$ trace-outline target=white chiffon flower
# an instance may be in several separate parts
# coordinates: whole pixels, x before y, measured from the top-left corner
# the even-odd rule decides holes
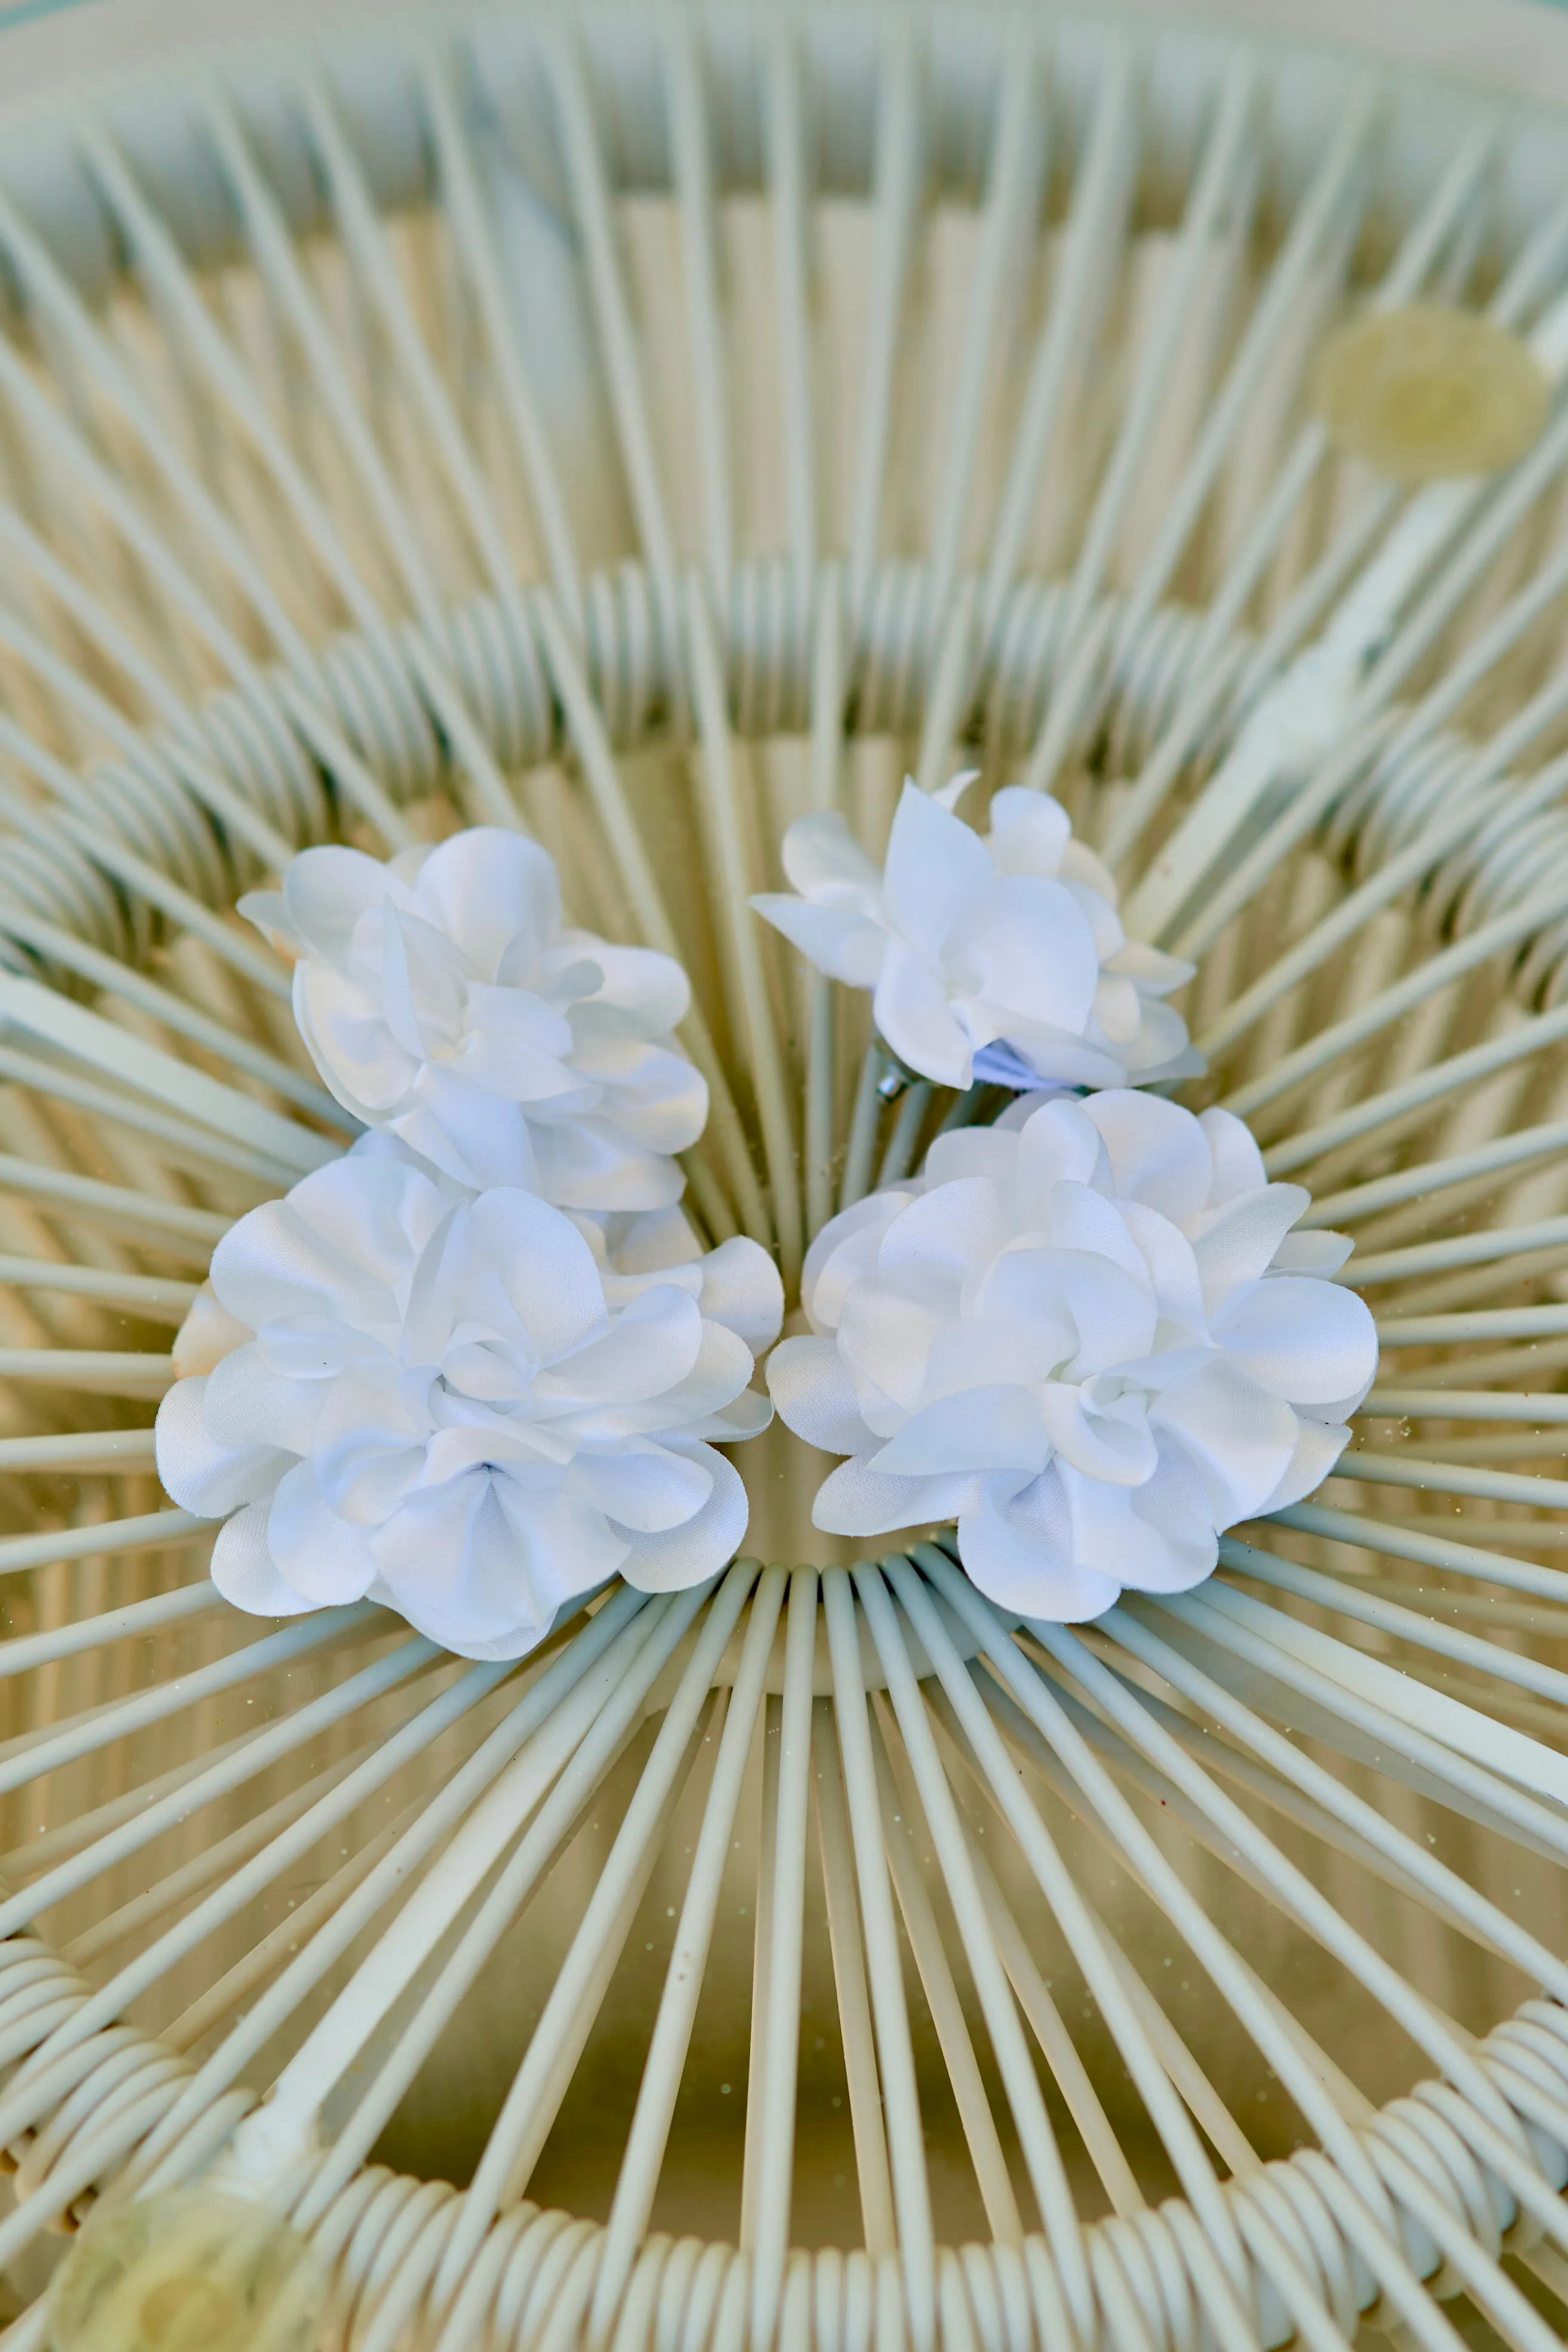
[[[1376,1369],[1375,1326],[1362,1298],[1329,1279],[1351,1252],[1340,1235],[1290,1232],[1310,1201],[1301,1187],[1268,1182],[1249,1130],[1220,1109],[1197,1117],[1155,1096],[1116,1090],[1009,1112],[1007,1124],[940,1137],[920,1178],[873,1195],[827,1223],[807,1256],[803,1294],[816,1336],[784,1339],[768,1361],[768,1384],[784,1423],[813,1445],[851,1457],[824,1480],[813,1514],[820,1528],[858,1538],[956,1518],[961,1559],[976,1585],[1006,1611],[1035,1619],[1082,1621],[1109,1608],[1121,1589],[1180,1591],[1215,1568],[1218,1530],[1307,1496],[1331,1471]]]
[[[406,850],[385,864],[348,847],[310,848],[290,861],[280,891],[249,895],[239,908],[295,961],[293,1000],[298,1026],[325,1083],[342,1106],[368,1126],[386,1128],[436,1167],[470,1187],[522,1186],[563,1207],[613,1212],[661,1207],[679,1198],[685,1179],[673,1157],[700,1136],[707,1117],[707,1086],[669,1034],[689,1009],[689,984],[673,959],[564,928],[554,862],[537,844],[501,829],[470,828],[436,847]]]
[[[515,1187],[468,1195],[380,1136],[244,1217],[217,1245],[194,1353],[216,1361],[206,1375],[178,1380],[157,1415],[157,1466],[171,1497],[188,1510],[228,1520],[217,1535],[211,1574],[225,1597],[250,1612],[279,1616],[369,1596],[449,1649],[476,1658],[520,1656],[542,1637],[563,1607],[618,1573],[644,1591],[676,1590],[712,1574],[733,1556],[747,1527],[747,1496],[733,1465],[713,1447],[763,1429],[773,1410],[747,1383],[782,1320],[782,1286],[770,1258],[752,1242],[734,1239],[706,1255],[666,1224],[678,1261],[658,1266],[659,1218],[613,1236]]]
[[[799,895],[763,894],[750,902],[827,975],[874,993],[875,1024],[884,1040],[910,1068],[940,1084],[965,1089],[978,1078],[1028,1090],[1043,1084],[1111,1087],[1193,1074],[1203,1068],[1178,1013],[1160,1000],[1192,977],[1193,967],[1126,938],[1117,915],[1117,887],[1097,856],[1073,836],[1068,814],[1052,797],[1022,786],[997,792],[984,838],[953,813],[968,774],[931,794],[905,782],[880,874],[836,813],[812,813],[789,827],[781,848],[784,870]]]

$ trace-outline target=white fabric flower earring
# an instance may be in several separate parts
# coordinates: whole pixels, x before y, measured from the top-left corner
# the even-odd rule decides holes
[[[1374,1325],[1363,1300],[1330,1278],[1351,1252],[1339,1235],[1290,1231],[1310,1203],[1301,1187],[1268,1182],[1249,1130],[1223,1110],[1194,1115],[1156,1097],[1118,1090],[1009,1111],[1002,1127],[952,1131],[933,1144],[922,1177],[868,1197],[825,1226],[807,1256],[803,1293],[815,1336],[784,1339],[768,1361],[768,1384],[784,1423],[811,1444],[850,1457],[822,1484],[813,1515],[822,1529],[860,1538],[954,1518],[963,1567],[982,1591],[1010,1612],[1058,1622],[1099,1615],[1123,1589],[1180,1591],[1211,1573],[1224,1528],[1305,1496],[1328,1475],[1350,1437],[1345,1421],[1370,1388],[1378,1358]]]
[[[1049,795],[1021,786],[995,793],[985,838],[953,814],[972,772],[931,794],[906,782],[880,874],[837,813],[813,813],[790,826],[782,845],[783,866],[799,895],[763,894],[750,903],[827,975],[874,993],[874,1019],[883,1040],[912,1072],[957,1089],[985,1079],[1025,1091],[1048,1086],[1114,1087],[1198,1074],[1204,1066],[1178,1013],[1161,1000],[1193,976],[1193,967],[1126,938],[1117,915],[1117,887],[1097,856],[1074,837],[1067,812]]]
[[[521,1185],[563,1207],[604,1212],[663,1207],[679,1197],[684,1180],[672,1156],[695,1143],[707,1119],[707,1086],[670,1035],[690,1006],[687,975],[671,958],[562,927],[560,885],[552,860],[536,843],[497,828],[470,828],[433,849],[412,848],[385,864],[347,847],[308,849],[290,862],[281,891],[250,894],[239,908],[295,960],[293,998],[299,1029],[325,1083],[342,1106],[368,1126],[384,1127],[437,1168],[468,1186]]]
[[[589,1238],[566,1213],[513,1187],[469,1194],[393,1149],[351,1153],[240,1220],[214,1253],[211,1288],[242,1344],[170,1391],[158,1416],[158,1460],[165,1486],[185,1508],[227,1518],[215,1547],[211,1574],[225,1596],[249,1612],[276,1616],[367,1597],[392,1605],[419,1631],[464,1656],[509,1658],[532,1648],[563,1609],[617,1573],[647,1591],[684,1587],[717,1571],[734,1555],[747,1527],[747,1497],[736,1470],[712,1444],[752,1436],[767,1424],[772,1408],[747,1386],[783,1316],[780,1276],[763,1250],[742,1238],[652,1272],[616,1272],[596,1228]]]

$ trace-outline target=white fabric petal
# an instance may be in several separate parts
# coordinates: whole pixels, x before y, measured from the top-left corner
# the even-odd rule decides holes
[[[1186,961],[1173,957],[1142,941],[1126,941],[1109,962],[1109,969],[1135,978],[1146,994],[1167,994],[1194,978],[1197,966]],[[1094,887],[1114,902],[1114,885],[1108,887],[1109,877],[1098,860],[1091,861],[1100,870]],[[1092,860],[1092,854],[1075,843],[1070,856]]]
[[[647,1443],[604,1454],[584,1453],[577,1455],[573,1482],[574,1489],[627,1534],[636,1537],[667,1533],[689,1527],[713,1493],[713,1475],[693,1453]]]
[[[1076,1323],[1065,1309],[1041,1314],[1028,1312],[1026,1301],[1019,1300],[1016,1310],[959,1316],[942,1324],[931,1341],[920,1400],[921,1405],[995,1382],[1026,1386],[1052,1381],[1077,1349],[1079,1341]]]
[[[773,1260],[757,1243],[738,1235],[719,1245],[702,1260],[700,1302],[703,1316],[734,1332],[757,1357],[763,1355],[777,1338],[783,1322],[784,1303],[782,1281]]]
[[[1047,1465],[1053,1447],[1043,1410],[1045,1398],[1016,1385],[978,1386],[949,1395],[916,1412],[869,1460],[868,1466],[878,1473],[906,1477],[978,1474],[1002,1468],[1037,1475]]]
[[[289,935],[297,951],[332,957],[343,949],[363,915],[380,906],[390,892],[397,904],[411,908],[413,900],[404,877],[378,866],[377,861],[358,850],[330,845],[305,854],[293,861],[284,874],[281,893],[266,895],[269,909],[281,898]]]
[[[1087,1105],[1061,1097],[1025,1112],[1023,1103],[1014,1104],[1005,1116],[1007,1130],[1019,1136],[1011,1161],[1018,1213],[1044,1231],[1051,1192],[1058,1183],[1068,1181],[1110,1192],[1112,1182],[1110,1161],[1099,1129],[1088,1115]]]
[[[861,1411],[877,1434],[887,1437],[920,1402],[928,1352],[943,1318],[940,1302],[889,1282],[870,1280],[855,1284],[847,1296],[837,1339],[843,1358],[854,1369]]]
[[[1140,1015],[1136,1031],[1125,1045],[1116,1048],[1123,1062],[1128,1084],[1140,1086],[1205,1075],[1207,1068],[1206,1059],[1190,1041],[1184,1022],[1175,1009],[1156,1001],[1149,989],[1140,989]],[[1089,1037],[1110,1042],[1091,1019]]]
[[[972,1083],[973,1048],[987,1038],[975,1035],[953,991],[923,946],[910,943],[898,933],[887,937],[873,1001],[874,1020],[885,1041],[908,1066],[938,1083],[963,1090]]]
[[[868,1450],[872,1438],[859,1412],[853,1378],[832,1340],[804,1336],[783,1339],[767,1359],[766,1374],[770,1394],[785,1425],[805,1443],[826,1452],[841,1454]]]
[[[235,1224],[217,1244],[212,1262],[212,1286],[225,1309],[259,1333],[267,1327],[268,1359],[283,1368],[279,1326],[288,1321],[289,1363],[300,1376],[331,1370],[341,1360],[342,1332],[372,1334],[386,1327],[402,1310],[397,1288],[458,1197],[402,1153],[361,1151],[357,1150],[304,1178],[283,1201],[264,1203]]]
[[[759,1435],[772,1424],[774,1409],[770,1399],[749,1387],[728,1403],[705,1417],[699,1417],[688,1424],[684,1433],[689,1437],[722,1444]]]
[[[205,1379],[202,1418],[207,1434],[216,1444],[237,1448],[263,1445],[287,1453],[300,1453],[308,1448],[327,1384],[319,1381],[294,1379],[275,1370],[255,1340],[226,1355]]]
[[[1052,1087],[1110,1087],[1131,1080],[1125,1058],[1104,1039],[1092,1013],[1082,1034],[1064,1026],[999,1013],[997,1009],[972,997],[961,997],[958,1003],[979,1029],[993,1031],[1003,1018],[1012,1034],[1005,1045],[989,1044],[975,1057],[975,1076],[1037,1093],[1045,1089],[1047,1079]]]
[[[1081,1108],[1070,1101],[1071,1090],[1061,1085],[1037,1086],[1018,1096],[1000,1112],[993,1123],[994,1131],[1022,1132],[1037,1110],[1051,1103],[1067,1103],[1068,1108]],[[1095,1138],[1094,1151],[1101,1149]]]
[[[426,1064],[401,1097],[402,1108],[383,1121],[386,1133],[463,1189],[475,1190],[492,1185],[541,1190],[534,1126],[520,1105],[501,1101],[468,1086],[456,1069]]]
[[[881,878],[875,866],[855,841],[843,816],[837,812],[814,812],[799,819],[785,834],[781,853],[784,872],[797,893],[818,903],[866,911],[881,899]]]
[[[994,1179],[962,1177],[903,1197],[879,1236],[875,1263],[879,1278],[896,1281],[906,1272],[925,1282],[938,1276],[955,1286],[980,1278],[1009,1240],[1009,1207],[1005,1184]]]
[[[628,1551],[599,1515],[558,1486],[529,1494],[521,1509],[509,1480],[478,1472],[420,1494],[372,1539],[380,1578],[374,1591],[427,1636],[463,1655],[521,1656],[542,1638],[564,1607],[616,1572]]]
[[[1273,1257],[1274,1270],[1325,1276],[1337,1273],[1352,1255],[1354,1244],[1349,1236],[1331,1231],[1315,1230],[1289,1234],[1282,1240]]]
[[[1210,1149],[1213,1168],[1211,1206],[1217,1208],[1239,1194],[1262,1188],[1268,1181],[1259,1148],[1246,1123],[1217,1106],[1201,1114],[1198,1121]]]
[[[1010,1179],[1016,1162],[1016,1150],[995,1128],[960,1127],[935,1137],[926,1156],[925,1173],[927,1182],[944,1183],[961,1177],[977,1177],[1003,1181]]]
[[[1064,1377],[1081,1379],[1139,1360],[1154,1348],[1159,1316],[1152,1288],[1142,1263],[1136,1275],[1110,1258],[1097,1253],[1030,1247],[1026,1242],[1000,1254],[973,1294],[974,1312],[983,1318],[1031,1315],[1068,1334],[1059,1365]]]
[[[1084,1035],[1096,1001],[1100,965],[1093,931],[1070,893],[1058,881],[1024,876],[990,877],[970,891],[947,929],[942,963],[954,993],[983,1003],[994,1034],[1014,1039],[1037,1026],[1061,1031],[1076,1038]],[[1135,991],[1129,1034],[1136,1035],[1137,1008]]]
[[[1179,1446],[1163,1441],[1157,1471],[1145,1486],[1130,1493],[1129,1500],[1133,1520],[1158,1534],[1158,1549],[1142,1552],[1141,1589],[1158,1591],[1185,1591],[1211,1574],[1217,1561],[1217,1536],[1209,1496],[1199,1470]]]
[[[957,1518],[960,1560],[979,1589],[1000,1608],[1014,1615],[1050,1622],[1085,1622],[1101,1614],[1119,1597],[1120,1579],[1085,1565],[1077,1552],[1070,1508],[1060,1476],[1054,1468],[1014,1491],[1011,1479],[978,1481],[974,1500]]]
[[[325,1500],[310,1463],[301,1460],[286,1472],[274,1494],[268,1521],[268,1543],[275,1566],[290,1586],[315,1605],[341,1604],[363,1597],[375,1579],[376,1564],[365,1529],[341,1517]]]
[[[690,1011],[691,985],[681,965],[663,952],[607,941],[584,930],[562,930],[546,960],[552,991],[564,987],[566,975],[586,963],[598,974],[588,995],[577,1000],[572,1012],[574,1025],[603,1012],[614,1016],[614,1027],[653,1039],[677,1028]]]
[[[1338,1284],[1295,1274],[1267,1276],[1233,1293],[1214,1320],[1215,1339],[1257,1380],[1279,1395],[1310,1405],[1358,1402],[1372,1384],[1377,1363],[1376,1330],[1371,1312],[1358,1295]]]
[[[487,1278],[500,1280],[543,1358],[559,1357],[580,1346],[605,1320],[603,1285],[589,1248],[571,1221],[531,1195],[510,1188],[482,1194],[468,1213],[468,1244],[475,1262],[474,1274],[480,1285]]]
[[[305,1613],[319,1605],[290,1585],[274,1564],[268,1539],[270,1496],[248,1505],[226,1521],[216,1535],[210,1567],[212,1580],[224,1598],[245,1612],[267,1617],[285,1617]]]
[[[681,1526],[667,1532],[635,1536],[622,1570],[627,1581],[645,1592],[683,1591],[722,1570],[738,1552],[748,1523],[749,1506],[744,1486],[732,1463],[706,1445],[695,1444],[689,1450],[695,1463],[707,1471],[711,1482],[704,1506]]]
[[[612,1116],[601,1113],[567,1119],[543,1119],[528,1122],[535,1183],[545,1197],[574,1208],[615,1213],[672,1206],[684,1191],[684,1174],[677,1161],[666,1154],[641,1147],[624,1123],[618,1125]]]
[[[1264,1511],[1276,1511],[1306,1498],[1330,1475],[1350,1442],[1351,1431],[1340,1422],[1325,1423],[1304,1417],[1300,1422],[1292,1456],[1276,1486],[1260,1507]]]
[[[576,1008],[572,1024],[572,1067],[577,1075],[597,1091],[599,1115],[646,1152],[670,1154],[687,1150],[700,1139],[706,1123],[709,1101],[707,1083],[694,1066],[667,1045],[629,1036],[626,1023],[613,1014],[603,1020],[591,1006]],[[551,1106],[539,1114],[556,1130],[576,1115]]]
[[[574,1215],[573,1222],[593,1244],[603,1275],[608,1267],[616,1279],[639,1279],[655,1275],[666,1279],[678,1265],[694,1268],[704,1254],[688,1219],[679,1206],[626,1214]]]
[[[1105,1144],[1116,1189],[1122,1196],[1147,1203],[1186,1231],[1206,1207],[1214,1178],[1213,1156],[1199,1121],[1174,1103],[1129,1089],[1116,1089],[1094,1096],[1081,1107]]]
[[[925,940],[938,949],[972,893],[987,886],[993,878],[992,860],[984,845],[970,826],[909,780],[903,787],[891,826],[883,877],[883,888],[890,919],[905,940]]]
[[[553,861],[537,842],[500,828],[480,827],[459,832],[430,850],[420,863],[413,887],[426,919],[459,946],[482,976],[492,980],[518,936],[546,941],[560,928],[562,895]]]
[[[1193,1580],[1186,1547],[1163,1523],[1161,1515],[1139,1509],[1144,1490],[1113,1488],[1063,1464],[1058,1468],[1071,1513],[1075,1557],[1082,1566],[1123,1587],[1142,1591],[1180,1590]],[[1217,1539],[1213,1531],[1212,1511],[1205,1510],[1206,1573],[1217,1559]]]
[[[1161,1320],[1189,1332],[1195,1339],[1206,1333],[1206,1313],[1195,1248],[1177,1224],[1142,1202],[1121,1203],[1120,1213],[1143,1260]]]
[[[1144,1255],[1131,1234],[1121,1206],[1087,1185],[1065,1180],[1055,1186],[1047,1207],[1046,1232],[1052,1247],[1065,1251],[1089,1252],[1118,1265],[1142,1287],[1148,1283],[1149,1266]]]
[[[1262,1507],[1291,1461],[1300,1421],[1290,1406],[1252,1379],[1232,1358],[1217,1354],[1197,1371],[1173,1384],[1151,1404],[1150,1420],[1162,1434],[1175,1440],[1205,1480],[1216,1526],[1227,1526]]]
[[[450,1055],[453,1077],[485,1094],[509,1097],[521,1104],[557,1106],[563,1097],[575,1108],[594,1108],[600,1096],[595,1075],[589,1078],[567,1066],[574,1045],[572,1023],[542,997],[524,990],[469,982],[460,996]]]
[[[1240,1285],[1256,1280],[1271,1265],[1291,1229],[1310,1203],[1310,1196],[1301,1186],[1268,1184],[1230,1199],[1209,1218],[1194,1246],[1207,1310],[1215,1313]]]
[[[183,1380],[212,1371],[226,1356],[255,1338],[251,1328],[228,1312],[219,1302],[209,1280],[202,1285],[172,1344],[171,1358],[176,1377]]]
[[[917,1188],[911,1184],[886,1188],[867,1197],[828,1222],[814,1239],[806,1254],[802,1278],[802,1297],[815,1328],[830,1328],[836,1327],[849,1284],[875,1268],[882,1237],[891,1222],[916,1194]]]
[[[658,1286],[639,1293],[612,1322],[606,1316],[583,1343],[540,1369],[532,1380],[532,1394],[548,1406],[630,1405],[660,1397],[684,1381],[697,1364],[703,1337],[703,1321],[696,1301],[676,1286]],[[750,1353],[730,1332],[723,1335],[745,1364],[742,1379],[750,1374]]]
[[[1021,785],[999,789],[993,796],[989,814],[989,839],[995,870],[1002,874],[1020,874],[1056,877],[1072,836],[1071,820],[1066,809],[1051,796]]]
[[[781,894],[759,894],[750,898],[751,907],[829,977],[858,989],[875,988],[880,977],[889,936],[883,926],[867,915]]]
[[[850,1537],[871,1537],[956,1517],[969,1496],[973,1481],[964,1475],[915,1478],[888,1475],[872,1470],[864,1461],[852,1457],[829,1475],[817,1492],[813,1509],[813,1524],[825,1531]]]
[[[268,1492],[289,1464],[289,1457],[263,1441],[241,1445],[215,1439],[205,1426],[204,1408],[208,1381],[204,1375],[178,1381],[161,1401],[155,1423],[155,1454],[160,1478],[174,1503],[201,1517],[218,1518]]]

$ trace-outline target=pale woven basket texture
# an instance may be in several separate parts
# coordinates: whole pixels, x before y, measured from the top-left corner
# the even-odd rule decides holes
[[[194,2183],[264,2096],[298,2152],[271,2190],[331,2271],[333,2347],[1163,2351],[1346,2343],[1365,2315],[1433,2352],[1468,2339],[1549,2352],[1568,2319],[1568,123],[1364,67],[1212,35],[910,6],[889,14],[412,15],[32,107],[0,158],[0,1566],[8,1616],[0,1647],[0,2139],[16,2168],[0,2236],[15,2352],[46,2342],[41,2289],[68,2231],[105,2195]],[[1057,793],[1118,875],[1131,929],[1199,964],[1183,1007],[1211,1068],[1181,1099],[1232,1108],[1354,1252],[1384,1353],[1349,1455],[1315,1499],[1228,1538],[1211,1583],[1080,1628],[1014,1638],[931,1543],[871,1566],[809,1521],[825,1463],[780,1429],[736,1454],[753,1499],[748,1562],[692,1595],[613,1594],[520,1667],[469,1667],[367,1605],[265,1625],[224,1605],[204,1576],[212,1528],[167,1505],[151,1449],[171,1340],[226,1225],[348,1135],[300,1051],[285,971],[233,903],[303,845],[342,837],[379,854],[477,822],[525,826],[556,856],[576,920],[683,959],[714,1108],[687,1195],[709,1238],[752,1234],[795,1280],[812,1234],[975,1104],[881,1078],[863,997],[828,993],[747,910],[794,816],[836,807],[879,854],[904,773],[929,788],[967,765]],[[1510,468],[1405,489],[1334,451],[1308,404],[1316,352],[1344,319],[1420,301],[1482,313],[1527,343],[1552,394],[1542,434]]]

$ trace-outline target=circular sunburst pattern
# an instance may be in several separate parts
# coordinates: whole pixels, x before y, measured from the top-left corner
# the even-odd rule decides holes
[[[261,2269],[310,2242],[332,2341],[364,2352],[746,2347],[1343,2347],[1364,2312],[1437,2352],[1465,2326],[1548,2352],[1568,2311],[1568,1563],[1561,1563],[1568,1398],[1568,824],[1563,817],[1568,136],[1425,87],[1368,86],[1326,60],[967,14],[735,18],[429,17],[32,112],[0,173],[0,2138],[16,2173],[0,2234],[14,2352],[75,2347],[89,2288],[128,2330],[205,2329],[253,2277],[213,2217],[250,2198]],[[687,1591],[608,1586],[521,1660],[458,1657],[369,1600],[262,1623],[209,1580],[214,1528],[160,1492],[152,1422],[215,1247],[237,1219],[334,1160],[356,1129],[300,1046],[285,960],[236,907],[331,841],[382,860],[482,824],[529,835],[555,861],[566,926],[679,959],[694,986],[677,1035],[710,1097],[683,1198],[704,1252],[743,1238],[777,1265],[793,1319],[815,1236],[1006,1096],[919,1075],[872,1037],[869,998],[816,974],[752,911],[803,819],[879,866],[906,773],[931,793],[965,765],[976,832],[1013,786],[1053,793],[1157,970],[1207,1069],[1163,1081],[1185,1110],[1244,1119],[1376,1320],[1380,1368],[1325,1485],[1226,1534],[1213,1576],[1068,1625],[999,1613],[941,1522],[865,1544],[811,1524],[832,1460],[779,1424],[732,1453],[750,1506],[742,1555]],[[1410,484],[1336,449],[1312,411],[1315,356],[1336,324],[1414,304],[1478,319],[1553,404],[1510,470]],[[60,2237],[98,2210],[52,2307],[41,2296]]]

